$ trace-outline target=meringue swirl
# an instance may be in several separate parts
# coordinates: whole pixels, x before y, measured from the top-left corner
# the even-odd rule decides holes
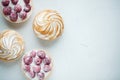
[[[19,56],[20,56],[24,49],[23,39],[22,38],[18,33],[12,30],[7,30],[3,32],[2,32],[0,36],[0,58],[6,60],[10,60],[15,59]]]
[[[33,29],[36,35],[40,38],[46,40],[51,40],[55,39],[61,35],[63,31],[64,27],[63,21],[62,18],[57,11],[51,10],[45,10],[41,12],[35,17],[35,18],[33,22]]]

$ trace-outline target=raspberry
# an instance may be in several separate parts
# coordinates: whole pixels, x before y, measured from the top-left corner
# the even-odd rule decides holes
[[[4,15],[10,15],[11,13],[11,9],[12,11],[11,7],[4,7],[3,10]]]
[[[8,6],[10,2],[10,0],[2,0],[2,5],[4,6]]]

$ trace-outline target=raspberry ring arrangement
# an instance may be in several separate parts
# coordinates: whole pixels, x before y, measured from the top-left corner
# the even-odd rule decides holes
[[[2,9],[1,10],[3,14],[3,15],[5,18],[7,20],[13,23],[20,23],[25,21],[30,17],[32,10],[32,1],[30,0],[1,0],[1,7]]]
[[[33,50],[25,54],[22,58],[22,69],[26,77],[30,80],[44,80],[50,75],[52,68],[52,61],[50,57],[51,56],[48,56],[44,50]]]

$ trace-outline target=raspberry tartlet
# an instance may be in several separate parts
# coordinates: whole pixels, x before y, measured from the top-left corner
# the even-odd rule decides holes
[[[25,75],[28,80],[45,80],[50,74],[52,70],[52,65],[53,67],[52,62],[52,60],[50,56],[48,56],[48,54],[43,50],[34,50],[27,52],[22,58],[22,62],[21,63],[22,67],[22,71],[23,71]]]
[[[32,1],[30,0],[1,0],[1,11],[5,19],[9,21],[10,22],[14,23],[18,23],[25,22],[30,16],[32,12]]]
[[[53,40],[60,36],[62,33],[64,29],[63,19],[62,18],[57,11],[53,10],[46,10],[39,12],[34,19],[33,24],[33,30],[37,36],[39,38],[45,40]]]
[[[13,30],[6,30],[0,33],[0,60],[6,61],[10,61],[18,59],[23,53],[24,49],[24,42],[22,36],[20,34]]]

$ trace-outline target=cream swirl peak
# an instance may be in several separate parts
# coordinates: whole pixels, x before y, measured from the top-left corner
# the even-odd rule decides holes
[[[57,11],[51,10],[45,10],[43,11],[39,13],[38,13],[33,22],[33,29],[36,35],[40,38],[44,40],[53,40],[60,36],[62,33],[64,29],[64,26],[62,18]]]
[[[0,35],[0,59],[5,60],[13,60],[17,58],[23,53],[24,47],[24,43],[23,38],[20,36],[21,35],[16,32],[12,30],[5,30],[7,31],[3,31]]]

